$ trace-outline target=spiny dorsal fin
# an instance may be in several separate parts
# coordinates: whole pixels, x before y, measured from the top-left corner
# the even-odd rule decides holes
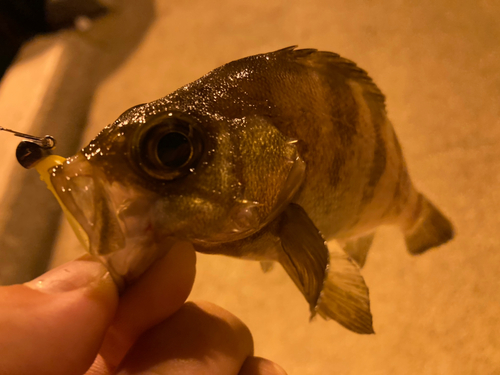
[[[366,71],[357,66],[354,62],[335,53],[326,51],[319,51],[316,49],[296,49],[297,46],[292,46],[273,52],[276,54],[282,54],[286,55],[290,58],[301,63],[310,64],[326,65],[330,69],[332,69],[347,79],[351,79],[354,80],[362,85],[366,94],[373,100],[380,105],[385,112],[385,97]]]

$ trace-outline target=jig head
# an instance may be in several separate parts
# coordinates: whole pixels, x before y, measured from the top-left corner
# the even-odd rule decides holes
[[[33,167],[43,159],[51,154],[51,150],[55,149],[56,141],[52,136],[48,135],[42,137],[38,137],[8,129],[0,126],[0,131],[4,131],[9,132],[18,137],[26,139],[26,140],[20,142],[16,150],[16,157],[18,161],[24,168],[29,169]]]

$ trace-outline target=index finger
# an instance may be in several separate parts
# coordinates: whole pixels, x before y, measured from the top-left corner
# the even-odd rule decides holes
[[[124,292],[120,299],[115,318],[106,335],[100,351],[101,360],[105,362],[108,368],[114,369],[121,361],[129,349],[142,333],[161,322],[181,308],[188,296],[194,283],[196,256],[191,244],[184,242],[179,242],[173,246],[167,255],[158,261],[139,279]]]

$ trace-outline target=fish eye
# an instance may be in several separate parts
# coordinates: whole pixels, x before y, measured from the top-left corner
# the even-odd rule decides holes
[[[139,128],[139,133],[135,138],[136,142],[133,146],[133,161],[138,160],[139,167],[150,176],[157,179],[166,180],[172,180],[186,175],[196,164],[201,154],[203,146],[200,132],[196,126],[196,121],[184,114],[168,112],[147,119],[146,124]]]
[[[156,149],[156,156],[161,164],[167,167],[174,168],[179,168],[189,161],[192,151],[192,146],[189,141],[189,140],[184,134],[177,132],[171,132],[164,135],[158,142]]]

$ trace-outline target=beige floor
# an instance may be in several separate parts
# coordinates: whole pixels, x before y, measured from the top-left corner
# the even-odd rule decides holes
[[[192,298],[210,300],[232,311],[246,322],[254,334],[256,354],[268,357],[282,364],[290,374],[500,374],[500,94],[500,3],[494,0],[342,1],[311,0],[307,2],[277,0],[255,1],[173,1],[157,0],[157,19],[137,50],[98,90],[90,116],[90,125],[86,141],[130,106],[159,98],[226,62],[252,54],[270,51],[294,44],[334,51],[355,61],[369,72],[387,96],[388,110],[404,149],[412,176],[417,186],[453,219],[458,235],[452,243],[415,259],[406,254],[401,235],[391,227],[379,231],[363,273],[370,288],[376,335],[366,337],[350,333],[333,322],[309,321],[306,303],[281,268],[264,275],[257,264],[214,256],[199,256],[198,275]],[[78,248],[64,236],[59,248]]]

